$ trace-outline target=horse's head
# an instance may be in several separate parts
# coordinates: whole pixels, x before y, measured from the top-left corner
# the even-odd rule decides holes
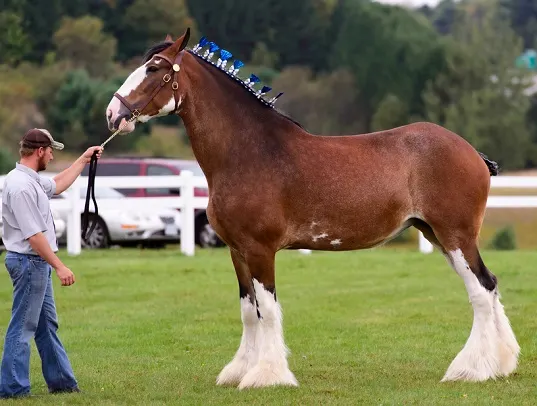
[[[135,123],[133,117],[137,117],[137,121],[145,122],[154,117],[162,116],[175,113],[184,97],[181,85],[181,63],[190,35],[190,28],[184,34],[174,42],[168,35],[165,42],[154,47],[147,53],[142,65],[132,72],[119,89],[115,93],[106,110],[106,116],[110,130],[115,130],[127,120],[132,119],[123,129],[122,133],[128,133],[134,131]]]

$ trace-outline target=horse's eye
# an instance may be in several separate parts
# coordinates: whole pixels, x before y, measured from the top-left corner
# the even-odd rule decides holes
[[[156,72],[158,69],[158,67],[154,66],[149,66],[147,69],[148,74],[150,72]]]

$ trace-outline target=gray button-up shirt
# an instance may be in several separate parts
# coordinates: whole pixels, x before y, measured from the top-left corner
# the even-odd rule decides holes
[[[54,223],[49,200],[55,193],[56,189],[55,181],[51,178],[41,176],[35,171],[27,166],[16,163],[16,167],[7,174],[3,186],[2,197],[3,241],[6,250],[20,253],[37,255],[28,242],[28,238],[42,231],[54,253],[58,251]]]

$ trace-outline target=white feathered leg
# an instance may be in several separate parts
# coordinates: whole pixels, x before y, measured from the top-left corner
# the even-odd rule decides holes
[[[297,380],[288,367],[287,356],[289,352],[284,342],[282,320],[282,313],[280,305],[275,299],[273,294],[265,289],[264,286],[254,279],[254,284],[258,306],[261,317],[260,323],[262,334],[262,338],[259,342],[258,362],[253,368],[248,371],[239,384],[239,389],[262,387],[277,385],[281,385],[298,386]]]

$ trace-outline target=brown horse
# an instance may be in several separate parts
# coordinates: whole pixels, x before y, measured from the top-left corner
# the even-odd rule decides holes
[[[364,249],[380,245],[410,226],[416,227],[437,247],[464,282],[474,311],[473,325],[468,341],[450,365],[442,380],[478,381],[509,375],[517,366],[519,347],[499,299],[496,277],[485,267],[478,250],[478,236],[485,211],[491,176],[497,174],[497,165],[479,153],[461,137],[435,124],[419,123],[370,134],[342,136],[314,136],[274,108],[275,98],[264,95],[269,89],[255,90],[256,76],[241,80],[236,74],[242,63],[226,65],[232,55],[204,39],[192,49],[186,49],[189,30],[175,41],[168,38],[148,51],[143,64],[130,75],[112,98],[106,112],[110,130],[126,124],[125,133],[131,132],[136,124],[125,122],[134,115],[141,122],[168,114],[177,114],[182,118],[195,155],[208,181],[210,197],[207,212],[210,223],[229,248],[238,280],[243,331],[239,348],[234,358],[218,375],[217,384],[236,384],[240,388],[298,384],[288,367],[286,346],[283,335],[281,308],[276,296],[275,253],[282,249],[304,249],[338,251]]]

